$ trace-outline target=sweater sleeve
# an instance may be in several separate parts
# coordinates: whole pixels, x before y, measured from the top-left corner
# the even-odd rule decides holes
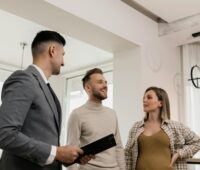
[[[80,139],[81,129],[81,125],[79,119],[75,110],[71,113],[71,114],[68,121],[67,136],[67,144],[74,146],[76,146],[80,147]],[[74,164],[74,165],[68,167],[68,170],[78,170],[78,164]]]

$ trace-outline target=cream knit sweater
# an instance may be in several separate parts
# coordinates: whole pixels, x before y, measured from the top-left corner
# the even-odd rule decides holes
[[[117,118],[115,112],[111,109],[102,105],[103,104],[88,101],[87,103],[80,107],[76,109],[71,113],[68,123],[68,138],[67,140],[69,144],[76,146],[83,146],[94,141],[111,133],[115,134],[115,138],[117,146],[104,151],[96,155],[94,160],[89,161],[89,163],[85,165],[79,165],[81,166],[74,165],[68,168],[68,170],[78,170],[76,169],[85,170],[125,170],[125,165],[124,150],[122,145],[119,131]]]

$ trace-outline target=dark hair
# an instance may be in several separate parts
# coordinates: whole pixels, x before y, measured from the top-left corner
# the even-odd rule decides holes
[[[157,87],[155,87],[153,86],[148,88],[145,90],[145,94],[146,93],[151,90],[155,92],[156,96],[157,96],[159,101],[161,101],[162,105],[160,112],[161,118],[163,120],[169,120],[170,118],[170,105],[168,95],[166,91],[164,89]],[[147,120],[148,118],[148,114],[147,112],[144,119]]]
[[[86,81],[87,83],[90,79],[90,76],[93,74],[97,74],[95,73],[99,74],[103,74],[103,71],[102,70],[98,68],[93,68],[95,69],[88,70],[85,75],[82,79],[83,87],[85,87]]]
[[[64,47],[65,43],[66,43],[64,38],[58,33],[54,31],[44,30],[46,31],[42,31],[38,32],[33,41],[31,46],[32,52],[33,57],[38,55],[38,54],[42,52],[43,48],[42,50],[41,44],[47,42],[56,42],[63,45]]]

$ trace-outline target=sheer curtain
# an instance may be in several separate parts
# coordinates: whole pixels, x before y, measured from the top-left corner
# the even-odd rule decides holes
[[[196,65],[200,66],[200,43],[192,43],[194,44],[190,44],[184,45],[182,47],[182,61],[183,81],[183,90],[184,94],[183,99],[183,115],[179,115],[183,117],[182,118],[183,122],[185,123],[197,133],[200,135],[200,126],[199,119],[200,121],[199,106],[198,108],[200,101],[200,89],[194,87],[191,81],[187,81],[192,77],[190,77],[190,73],[191,69],[194,65]],[[195,77],[200,77],[200,70],[196,69],[195,73]]]
[[[200,88],[195,88],[192,83],[192,82],[187,80],[191,78],[190,76],[191,68],[195,65],[196,65],[200,66],[200,43],[193,43],[191,44],[183,45],[182,48],[182,59],[183,85],[183,90],[182,107],[181,105],[182,110],[180,112],[180,117],[182,121],[183,122],[200,136],[200,112],[199,108],[200,102]],[[194,73],[194,77],[199,77],[200,79],[200,70],[196,69]],[[193,169],[198,170],[200,170],[200,165],[196,166],[195,165]],[[194,156],[200,158],[200,152]],[[199,84],[200,86],[200,82],[199,80]]]

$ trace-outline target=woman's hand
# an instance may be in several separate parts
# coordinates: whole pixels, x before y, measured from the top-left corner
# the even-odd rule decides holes
[[[170,167],[174,167],[174,165],[177,160],[180,156],[178,153],[174,153],[176,154],[173,154],[170,165]]]

